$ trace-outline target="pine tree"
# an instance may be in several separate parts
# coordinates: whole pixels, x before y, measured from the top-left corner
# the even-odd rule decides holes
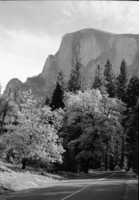
[[[126,127],[125,125],[127,132],[126,143],[126,147],[128,162],[128,168],[133,168],[136,172],[138,169],[138,154],[139,150],[138,145],[139,139],[138,135],[139,135],[139,98],[139,78],[136,77],[136,76],[132,76],[134,77],[131,77],[127,87],[126,96],[127,113],[126,114]]]
[[[99,64],[98,66],[97,64],[95,71],[95,77],[92,87],[94,89],[99,89],[103,95],[104,93],[105,95],[106,91],[104,84],[104,79],[102,73],[102,69]]]
[[[64,108],[64,104],[63,100],[64,96],[64,93],[67,89],[67,84],[63,70],[61,69],[59,72],[57,79],[56,87],[52,96],[52,97],[51,101],[50,106],[52,109],[53,110],[60,108]]]
[[[75,93],[80,90],[82,91],[86,91],[85,90],[87,87],[87,83],[86,78],[83,72],[83,66],[79,61],[74,65],[73,66],[71,71],[70,78],[68,84],[68,90],[73,93]]]
[[[50,105],[50,106],[52,109],[53,110],[61,108],[64,108],[63,98],[63,94],[64,94],[62,89],[58,82],[57,83],[57,84],[53,94],[52,99]]]
[[[108,60],[110,59],[108,59],[106,64],[104,68],[104,84],[106,88],[106,90],[109,95],[109,97],[113,97],[111,98],[115,97],[116,90],[115,85],[115,76],[113,71],[111,62]]]
[[[132,168],[131,167],[135,170],[139,169],[138,168],[138,154],[139,150],[138,145],[139,139],[138,141],[139,129],[139,122],[138,124],[139,116],[139,80],[136,76],[132,76],[128,84],[126,94],[126,102],[127,106],[126,121],[126,128],[127,132],[126,143],[126,147],[128,162],[128,168]]]
[[[102,81],[101,70],[100,65],[97,65],[96,69],[95,70],[95,77],[92,88],[97,89],[99,89],[102,85],[103,84]]]
[[[139,97],[139,78],[136,77],[136,76],[132,76],[134,77],[131,77],[127,87],[126,96],[126,103],[128,108],[130,108],[134,109],[136,105],[137,101]]]
[[[120,72],[119,76],[117,78],[116,82],[117,86],[116,91],[117,94],[116,94],[118,98],[124,102],[126,102],[126,91],[128,80],[128,76],[127,65],[124,59],[121,63]]]
[[[116,81],[116,94],[117,98],[124,102],[125,104],[127,99],[126,97],[126,93],[128,81],[128,76],[127,65],[125,61],[126,60],[122,60],[120,68],[120,73],[117,78]],[[127,128],[125,124],[126,124],[126,119],[127,111],[126,109],[123,113],[124,118],[123,119],[121,123],[124,129],[123,132],[122,140],[121,151],[121,161],[120,166],[121,164],[121,170],[124,166],[125,152],[126,139],[125,141],[126,136]]]
[[[129,169],[132,168],[137,172],[139,171],[139,164],[138,160],[139,150],[139,98],[135,106],[134,105],[134,109],[130,109],[130,110],[127,123],[127,131],[126,146],[128,162],[128,167]]]

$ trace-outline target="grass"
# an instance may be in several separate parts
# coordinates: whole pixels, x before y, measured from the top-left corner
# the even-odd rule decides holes
[[[85,174],[76,173],[60,172],[57,174],[47,173],[45,169],[40,168],[36,168],[27,166],[26,169],[27,170],[22,170],[21,167],[21,165],[14,165],[10,163],[5,162],[4,160],[0,160],[0,199],[1,199],[8,195],[9,193],[17,191],[25,190],[33,188],[43,188],[48,186],[53,183],[55,183],[62,180],[73,179],[77,178],[76,177],[82,176]]]
[[[29,167],[27,166],[26,170],[22,170],[20,165],[12,165],[12,164],[1,161],[0,162],[0,199],[9,193],[16,191],[24,190],[32,188],[39,188],[48,186],[52,183],[56,182],[60,180],[65,180],[66,178],[62,175],[51,174],[47,173],[43,170],[39,168],[37,169],[38,168]]]
[[[48,173],[43,169],[39,168],[35,168],[27,166],[26,170],[22,170],[20,165],[15,165],[1,161],[0,162],[0,200],[2,200],[6,199],[6,196],[11,193],[17,191],[25,190],[33,188],[41,188],[48,187],[50,184],[55,183],[61,180],[65,180],[79,178],[77,177],[85,176],[83,175],[85,174],[81,173],[59,172],[58,174],[52,174]],[[126,187],[125,199],[133,200],[137,200],[138,194],[138,186],[137,181],[133,182],[132,181],[128,181],[128,183]],[[95,176],[100,172],[92,170],[89,173]]]

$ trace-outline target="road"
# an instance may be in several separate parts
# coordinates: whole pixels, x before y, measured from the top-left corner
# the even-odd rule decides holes
[[[127,194],[127,185],[130,180],[130,183],[136,179],[135,174],[128,172],[104,172],[102,173],[94,176],[94,175],[87,176],[83,178],[78,179],[58,182],[55,184],[51,184],[47,187],[45,188],[37,189],[25,190],[27,191],[17,193],[12,196],[8,197],[7,200],[122,200],[127,199],[126,192]]]

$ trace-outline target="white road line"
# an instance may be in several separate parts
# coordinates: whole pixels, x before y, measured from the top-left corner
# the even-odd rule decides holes
[[[105,178],[108,177],[112,176],[114,174],[116,173],[114,173],[112,174],[108,176],[107,176],[104,178],[100,179],[98,179],[98,180],[83,188],[77,191],[66,197],[60,200],[64,200],[76,194],[77,193],[78,193],[83,190],[89,187],[99,181],[104,180],[105,180]]]

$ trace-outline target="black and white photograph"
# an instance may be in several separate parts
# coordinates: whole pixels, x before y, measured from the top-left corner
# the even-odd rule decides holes
[[[132,1],[91,0],[85,1],[35,0],[4,0],[0,0],[0,200],[138,200],[139,144],[139,1]]]

